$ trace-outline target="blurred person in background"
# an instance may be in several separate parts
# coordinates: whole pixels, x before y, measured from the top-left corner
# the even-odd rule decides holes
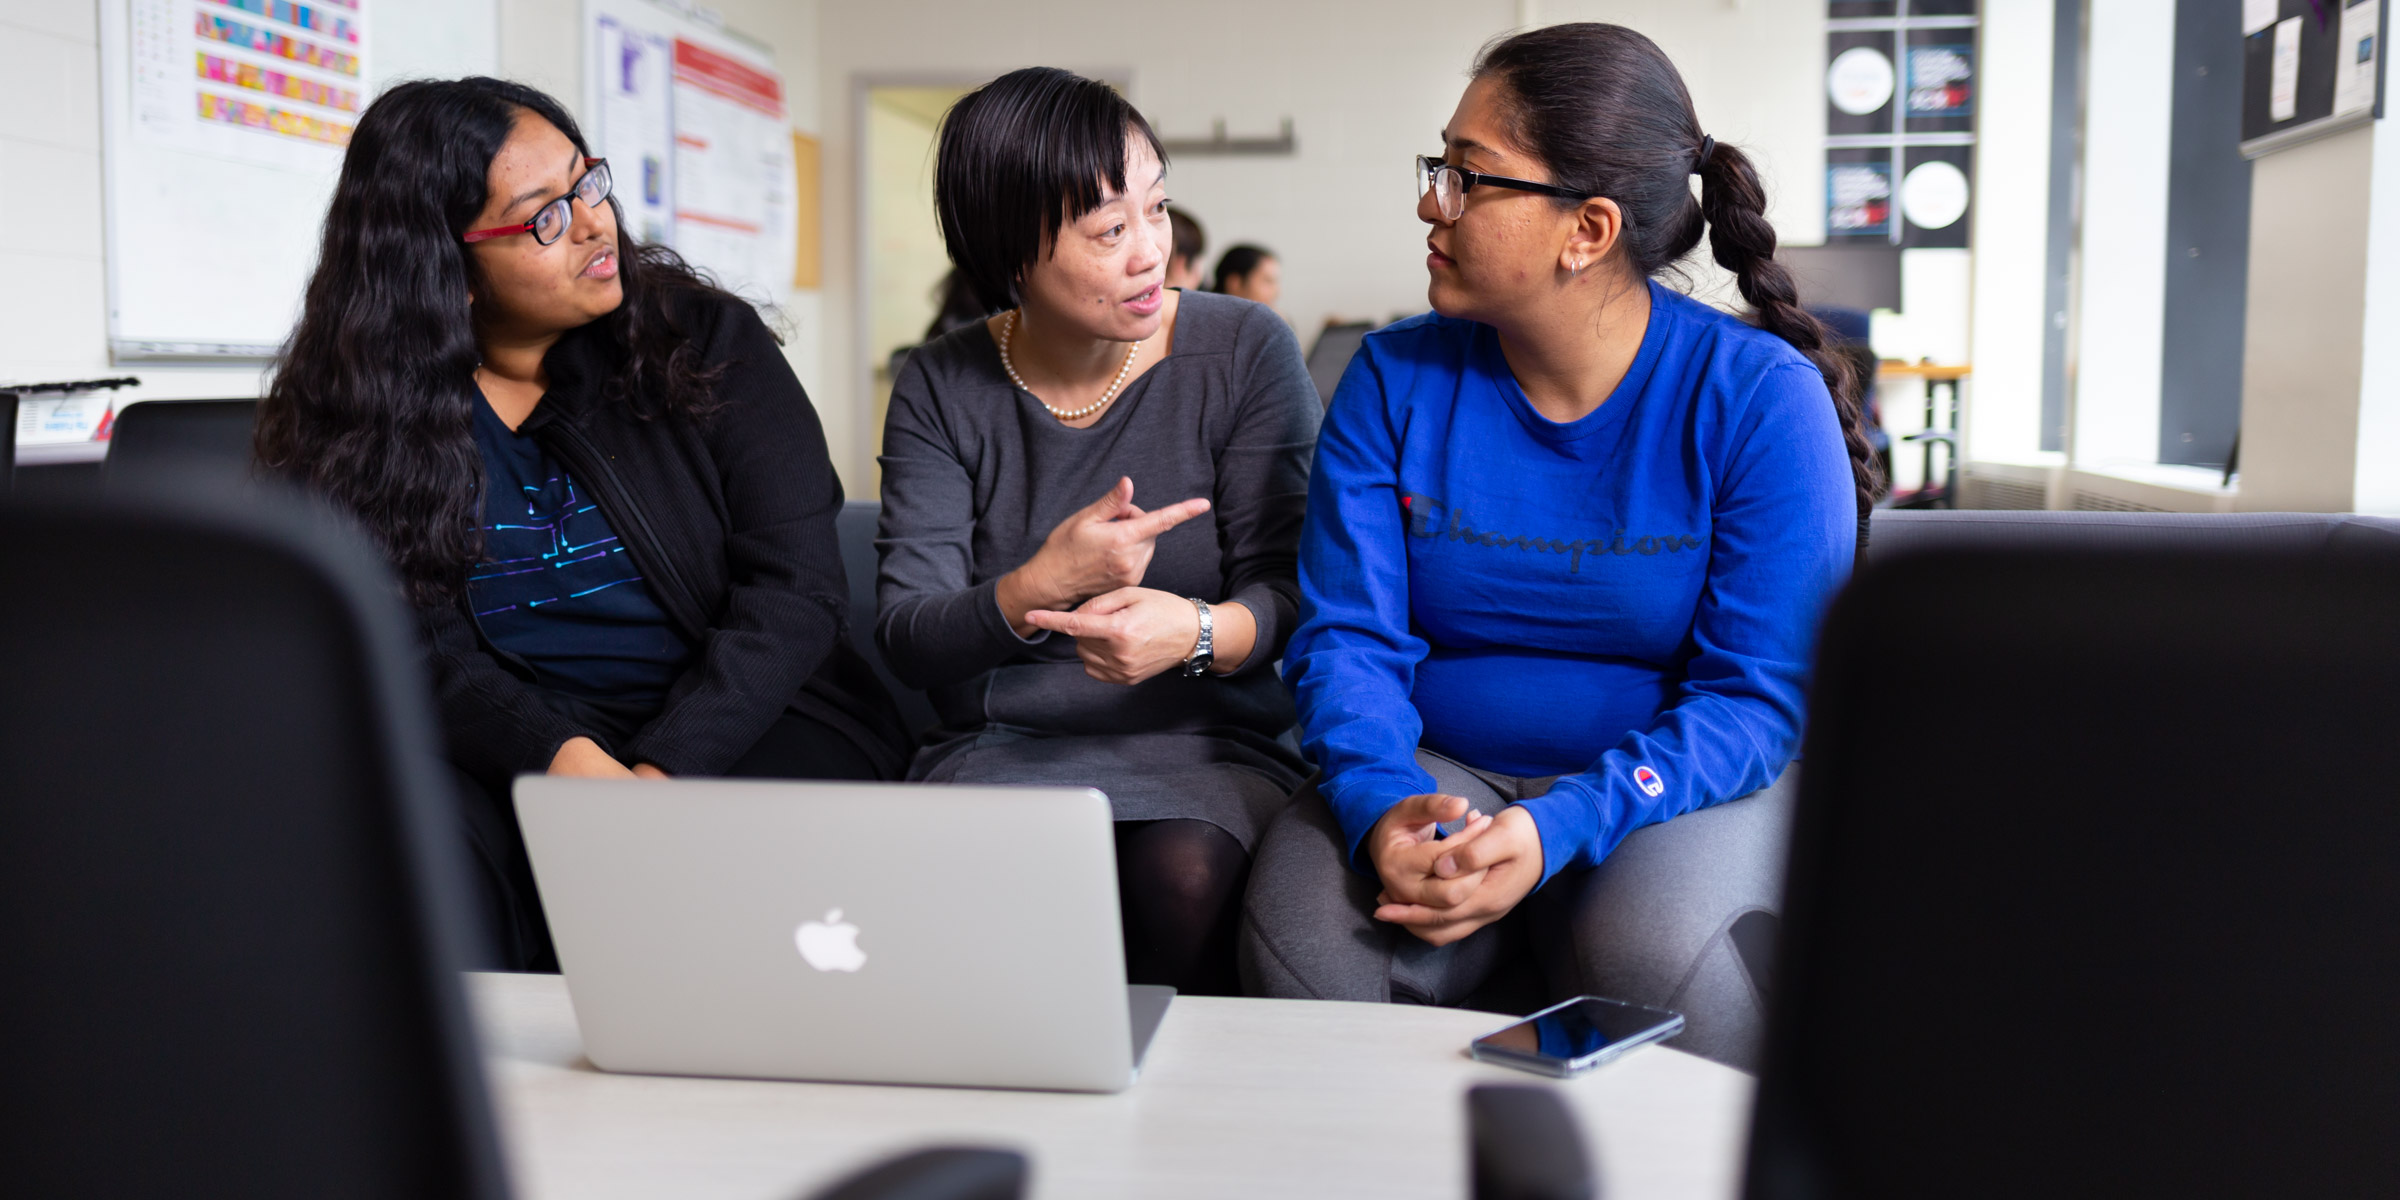
[[[1297,611],[1295,561],[1320,405],[1292,333],[1271,311],[1247,301],[1164,286],[1172,245],[1164,158],[1150,124],[1111,87],[1061,70],[1016,70],[963,97],[944,118],[937,147],[935,207],[949,255],[993,316],[917,349],[895,382],[884,435],[877,638],[897,678],[928,690],[943,722],[909,772],[918,781],[1095,787],[1112,803],[1129,978],[1205,994],[1234,991],[1233,936],[1252,845],[1306,774],[1289,736],[1294,709],[1273,668]]]
[[[917,344],[896,347],[888,357],[886,367],[889,378],[897,378],[908,355],[920,345],[933,340],[955,329],[981,321],[989,315],[965,278],[955,267],[946,272],[931,293],[937,311]]]
[[[936,289],[937,312],[925,330],[921,342],[930,342],[956,329],[977,323],[990,315],[976,294],[971,284],[955,267],[946,272]]]
[[[1196,219],[1179,209],[1170,209],[1168,215],[1172,236],[1170,255],[1166,269],[1166,287],[1187,291],[1204,290],[1204,277],[1201,265],[1207,244],[1204,229]]]
[[[1229,249],[1218,260],[1215,270],[1215,291],[1272,307],[1279,301],[1281,292],[1280,260],[1265,248],[1250,244],[1240,244]]]

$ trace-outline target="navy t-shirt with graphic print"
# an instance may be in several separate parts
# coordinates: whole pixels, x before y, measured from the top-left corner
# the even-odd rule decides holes
[[[478,397],[473,431],[484,466],[484,559],[469,572],[469,597],[479,625],[493,644],[528,661],[544,685],[578,698],[658,705],[692,657],[692,649],[651,594],[630,554],[592,497],[533,438],[515,433]]]
[[[1547,795],[1525,802],[1542,836],[1545,873],[1598,863],[1631,830],[1771,784],[1798,750],[1805,673],[1820,612],[1851,566],[1857,518],[1851,472],[1835,413],[1820,373],[1784,340],[1653,283],[1651,318],[1629,372],[1600,408],[1573,423],[1553,423],[1530,406],[1488,325],[1425,314],[1369,335],[1334,395],[1317,446],[1300,562],[1301,622],[1285,653],[1308,752],[1325,773],[1318,786],[1345,830],[1355,866],[1359,841],[1392,803],[1435,787],[1412,757],[1419,745],[1480,769],[1518,776],[1563,776]]]

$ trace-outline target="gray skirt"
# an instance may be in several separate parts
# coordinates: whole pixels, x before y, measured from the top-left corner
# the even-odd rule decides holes
[[[979,731],[951,736],[919,750],[907,776],[910,780],[943,783],[1093,787],[1107,795],[1118,821],[1197,819],[1221,828],[1248,850],[1305,779],[1297,750],[1245,731],[1050,736],[1002,726],[988,726]]]

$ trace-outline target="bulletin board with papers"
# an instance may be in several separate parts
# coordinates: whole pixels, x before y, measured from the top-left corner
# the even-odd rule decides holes
[[[2244,61],[2241,151],[2252,159],[2381,117],[2388,0],[2241,0]]]
[[[792,281],[797,242],[794,148],[782,84],[768,47],[727,30],[700,6],[635,0],[587,0],[586,134],[596,154],[610,159],[629,232],[643,241],[669,245],[731,290],[754,301],[770,301]]]
[[[378,91],[401,78],[492,73],[496,68],[496,0],[102,0],[99,6],[108,327],[112,357],[118,361],[169,359],[213,360],[268,359],[288,334],[316,260],[319,231],[354,127]]]

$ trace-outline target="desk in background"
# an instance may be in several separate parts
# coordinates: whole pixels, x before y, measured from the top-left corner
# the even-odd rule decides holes
[[[661,1197],[796,1200],[869,1161],[936,1142],[1010,1146],[1030,1153],[1035,1198],[1279,1197],[1462,1200],[1468,1194],[1464,1091],[1476,1082],[1531,1082],[1535,1077],[1469,1061],[1464,1046],[1509,1018],[1462,1010],[1324,1002],[1178,998],[1156,1037],[1141,1081],[1117,1096],[612,1075],[586,1063],[563,980],[555,975],[470,975],[512,1178],[526,1200]],[[1754,1080],[1738,1071],[1664,1047],[1649,1047],[1561,1086],[1580,1118],[1609,1200],[1730,1197],[1736,1193]]]
[[[1960,433],[1962,424],[1961,381],[1973,372],[1968,364],[1943,365],[1886,360],[1878,364],[1875,380],[1912,379],[1924,381],[1924,426],[1901,440],[1919,443],[1924,458],[1919,489],[1905,496],[1894,495],[1891,507],[1902,509],[1957,509]],[[1933,458],[1935,445],[1944,446],[1946,464],[1943,484],[1934,484]],[[1938,424],[1937,398],[1946,387],[1949,401],[1948,422]]]

